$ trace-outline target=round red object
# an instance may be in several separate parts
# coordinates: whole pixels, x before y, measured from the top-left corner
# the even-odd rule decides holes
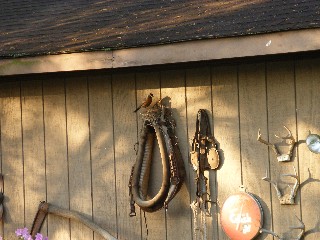
[[[233,240],[249,240],[254,238],[259,232],[262,226],[263,222],[263,214],[261,205],[255,197],[249,193],[244,192],[240,192],[240,193],[232,195],[226,199],[222,207],[221,212],[221,224],[224,231],[229,238]]]

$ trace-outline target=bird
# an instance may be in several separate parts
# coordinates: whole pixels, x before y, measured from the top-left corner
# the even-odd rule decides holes
[[[154,94],[150,93],[142,104],[138,107],[137,108],[134,112],[137,112],[141,107],[145,108],[149,106],[152,102],[153,95]]]

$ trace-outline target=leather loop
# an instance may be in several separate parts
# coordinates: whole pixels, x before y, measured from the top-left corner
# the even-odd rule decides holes
[[[149,212],[153,212],[167,206],[180,189],[185,176],[185,171],[180,151],[174,133],[174,123],[170,116],[169,109],[163,107],[156,104],[153,108],[148,110],[143,116],[143,125],[140,136],[137,157],[130,179],[129,188],[132,200],[144,211]],[[150,175],[153,154],[154,142],[155,140],[159,146],[162,165],[162,182],[160,190],[153,198],[149,199],[147,197],[147,192]],[[130,216],[134,215],[133,211],[132,202]]]

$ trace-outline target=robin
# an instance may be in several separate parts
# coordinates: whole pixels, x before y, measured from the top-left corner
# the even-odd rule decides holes
[[[152,102],[152,99],[153,95],[154,94],[150,93],[145,100],[134,112],[137,112],[141,107],[145,108],[149,106]]]

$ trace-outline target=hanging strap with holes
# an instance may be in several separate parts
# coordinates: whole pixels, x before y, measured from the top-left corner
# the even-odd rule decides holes
[[[194,240],[202,239],[206,239],[207,236],[206,231],[206,216],[210,215],[207,204],[209,201],[210,203],[207,184],[208,179],[205,176],[204,171],[218,168],[219,164],[219,154],[217,150],[213,135],[211,133],[210,125],[208,115],[204,109],[199,109],[197,114],[196,125],[196,129],[194,137],[192,141],[192,148],[190,153],[191,157],[191,162],[196,173],[196,199],[192,202],[191,207],[193,211],[194,215]]]

